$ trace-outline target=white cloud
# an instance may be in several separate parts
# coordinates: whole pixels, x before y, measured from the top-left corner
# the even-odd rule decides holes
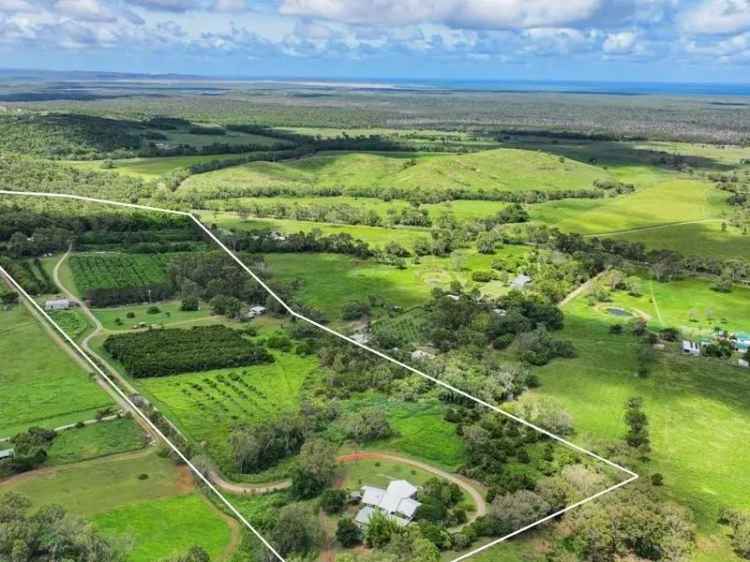
[[[637,36],[635,32],[631,31],[624,31],[617,33],[609,34],[604,41],[602,47],[605,53],[620,55],[633,53],[637,46]]]
[[[102,5],[96,0],[58,0],[53,6],[54,11],[63,15],[72,17],[79,21],[102,22],[114,22],[117,18],[110,9]]]
[[[696,34],[731,34],[750,29],[750,0],[703,0],[701,3],[687,10],[680,15],[679,20],[680,28],[686,32]]]
[[[197,9],[201,6],[198,0],[127,0],[130,4],[144,8],[151,11],[158,12],[184,13],[185,12]]]
[[[223,13],[240,13],[248,10],[249,8],[247,0],[215,0],[212,10]]]
[[[0,12],[10,13],[29,12],[33,12],[35,9],[30,3],[25,0],[0,0]]]
[[[422,23],[442,23],[453,27],[483,29],[498,29],[551,27],[583,21],[593,16],[601,7],[604,0],[395,0],[382,0],[375,2],[356,0],[283,0],[279,11],[285,15],[314,17],[355,24],[407,25]]]

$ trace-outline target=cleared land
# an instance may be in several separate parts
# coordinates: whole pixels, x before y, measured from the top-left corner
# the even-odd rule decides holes
[[[716,540],[718,511],[725,506],[750,508],[746,491],[750,486],[750,478],[745,468],[750,461],[750,451],[737,445],[750,439],[750,379],[744,370],[716,360],[686,357],[672,353],[661,353],[652,374],[646,379],[636,377],[636,355],[639,344],[632,336],[609,334],[608,326],[616,320],[605,320],[597,313],[593,316],[584,299],[578,299],[566,307],[566,326],[560,336],[573,340],[579,355],[576,359],[555,362],[538,370],[542,384],[537,393],[554,397],[572,414],[582,442],[595,443],[602,439],[617,440],[625,435],[626,427],[622,418],[625,401],[633,396],[643,396],[651,427],[653,461],[640,469],[646,474],[659,472],[664,475],[666,488],[670,496],[693,509],[703,536],[708,537],[697,560],[736,560],[725,542]]]
[[[258,365],[242,369],[227,369],[198,373],[139,380],[138,385],[147,395],[155,400],[160,409],[192,439],[199,443],[205,441],[211,454],[224,468],[231,465],[228,437],[233,427],[241,421],[245,423],[259,423],[282,413],[294,412],[299,406],[300,394],[305,379],[317,370],[317,361],[311,357],[301,357],[291,354],[277,353],[275,363],[266,365]]]
[[[131,419],[125,418],[101,422],[83,427],[63,431],[56,437],[48,451],[48,464],[55,465],[74,463],[105,456],[136,450],[145,447],[145,436],[142,429]]]
[[[110,398],[73,359],[55,344],[24,306],[18,305],[9,310],[0,310],[0,355],[3,359],[0,371],[0,411],[4,412],[0,420],[0,437],[11,436],[33,425],[51,428],[94,418],[97,410],[114,404]]]
[[[194,491],[191,478],[185,468],[176,468],[171,460],[158,456],[155,449],[112,457],[35,472],[0,483],[0,492],[14,491],[29,497],[35,506],[57,504],[65,506],[67,510],[90,519],[106,534],[112,537],[130,536],[135,544],[130,558],[134,562],[149,561],[185,551],[196,543],[206,548],[214,559],[218,558],[230,543],[230,529],[226,521],[207,500]]]
[[[181,186],[180,191],[193,191],[209,194],[213,191],[230,191],[244,186],[325,186],[432,189],[437,188],[466,187],[508,191],[521,190],[552,190],[590,188],[595,180],[611,178],[608,172],[595,166],[544,153],[513,149],[496,149],[469,154],[395,153],[361,153],[331,152],[295,161],[273,162],[257,162],[191,177]]]

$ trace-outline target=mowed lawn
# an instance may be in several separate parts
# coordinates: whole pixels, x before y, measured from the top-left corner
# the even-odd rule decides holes
[[[218,559],[230,543],[230,529],[224,517],[194,489],[190,475],[185,468],[178,469],[170,459],[160,457],[153,449],[130,455],[98,459],[94,461],[61,467],[41,473],[34,473],[0,483],[0,493],[12,491],[28,496],[35,507],[51,504],[60,504],[69,511],[90,519],[105,534],[114,538],[126,536],[132,538],[134,548],[129,559],[135,562],[147,562],[183,552],[195,544],[205,547],[213,559]]]
[[[92,311],[105,329],[117,331],[126,330],[141,323],[162,325],[166,327],[173,324],[189,323],[193,321],[206,319],[212,316],[209,306],[205,303],[201,303],[200,309],[196,311],[181,311],[181,301],[167,301],[153,304],[144,304],[92,309]],[[148,312],[155,306],[159,312]],[[129,318],[127,313],[133,313],[133,317]],[[117,323],[118,318],[122,323]]]
[[[234,369],[225,369],[196,373],[180,374],[166,377],[139,379],[135,382],[159,407],[168,418],[174,422],[196,443],[205,442],[208,450],[225,470],[231,470],[230,449],[228,438],[233,428],[239,424],[256,424],[270,420],[284,413],[295,413],[299,406],[301,389],[305,379],[319,369],[315,357],[301,357],[293,354],[275,353],[275,363]]]
[[[11,436],[33,425],[51,428],[94,418],[97,410],[113,404],[111,398],[90,378],[89,374],[52,340],[46,331],[21,304],[8,311],[0,309],[0,390],[0,437]]]
[[[601,440],[621,440],[627,431],[623,418],[625,401],[634,396],[643,396],[649,421],[653,448],[652,462],[638,469],[646,476],[657,471],[664,475],[666,493],[693,509],[702,533],[711,535],[711,540],[706,542],[701,560],[732,560],[718,533],[717,516],[721,507],[750,508],[750,474],[746,469],[750,460],[750,448],[744,446],[750,438],[750,377],[746,371],[717,360],[685,357],[674,353],[661,353],[652,375],[644,380],[635,376],[638,341],[630,335],[613,335],[608,332],[609,321],[591,315],[583,299],[579,299],[566,308],[566,326],[560,336],[574,340],[578,354],[577,359],[558,361],[537,370],[542,384],[537,393],[554,397],[572,414],[578,431],[577,442],[595,444]]]
[[[180,191],[210,193],[245,186],[278,186],[301,185],[305,186],[388,187],[423,189],[461,187],[506,190],[552,190],[589,188],[596,179],[605,179],[611,177],[603,168],[542,152],[502,148],[466,154],[402,153],[362,153],[330,152],[298,160],[277,162],[256,162],[191,177],[181,186]]]

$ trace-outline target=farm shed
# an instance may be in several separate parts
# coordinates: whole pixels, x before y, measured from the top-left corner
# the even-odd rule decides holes
[[[67,299],[55,299],[51,300],[47,300],[44,306],[45,310],[49,311],[62,310],[67,310],[75,306],[74,300]]]
[[[6,449],[0,450],[0,461],[2,461],[14,458],[15,454],[14,450],[15,449],[11,448],[10,449]]]

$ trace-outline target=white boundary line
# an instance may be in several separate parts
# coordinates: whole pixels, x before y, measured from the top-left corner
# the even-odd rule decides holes
[[[295,311],[282,299],[254,272],[243,263],[236,254],[218,238],[193,213],[62,193],[25,192],[0,190],[0,195],[40,197],[67,199],[164,213],[189,217],[248,274],[292,316],[310,324],[332,335],[458,394],[538,432],[576,451],[592,458],[628,475],[627,479],[589,497],[568,506],[524,527],[490,542],[451,561],[460,562],[524,532],[556,518],[576,508],[593,501],[638,479],[638,474],[626,468],[545,429],[473,396],[455,387],[406,364],[317,322]],[[158,434],[240,520],[281,562],[286,562],[270,544],[223,495],[135,405],[110,378],[62,329],[39,305],[1,266],[0,271],[9,279],[16,288],[94,368],[115,390]]]

